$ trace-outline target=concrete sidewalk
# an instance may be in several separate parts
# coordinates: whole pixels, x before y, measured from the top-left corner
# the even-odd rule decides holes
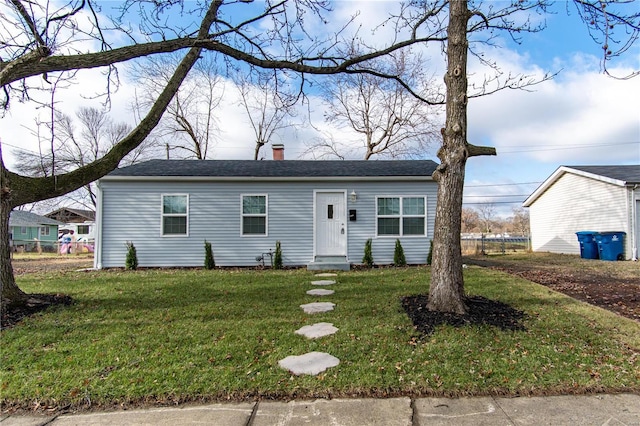
[[[502,398],[493,397],[461,398],[450,399],[442,398],[344,399],[280,402],[230,403],[174,408],[160,408],[111,412],[100,412],[73,415],[67,414],[52,417],[32,415],[0,415],[0,426],[81,425],[187,425],[192,424],[229,426],[294,425],[358,425],[398,425],[409,426],[432,425],[583,425],[640,426],[640,395],[632,394],[609,395]]]

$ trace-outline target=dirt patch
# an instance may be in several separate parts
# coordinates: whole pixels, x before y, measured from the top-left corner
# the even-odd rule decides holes
[[[15,277],[30,273],[38,273],[60,271],[72,271],[80,269],[84,269],[93,267],[93,257],[84,255],[72,255],[67,256],[43,257],[13,258],[12,263]]]
[[[625,261],[615,262],[581,259],[576,256],[541,253],[535,253],[526,255],[469,257],[464,258],[465,263],[502,271],[545,286],[574,298],[611,311],[640,322],[640,262]]]

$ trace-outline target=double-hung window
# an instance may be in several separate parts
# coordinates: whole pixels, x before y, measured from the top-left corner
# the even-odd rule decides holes
[[[50,227],[48,226],[42,226],[40,230],[40,235],[43,236],[49,236],[50,234]]]
[[[267,236],[267,195],[241,195],[242,227],[242,235],[254,235]]]
[[[188,235],[188,195],[184,194],[174,194],[170,195],[162,195],[162,236],[183,236]]]
[[[426,236],[426,201],[425,197],[377,197],[376,201],[377,205],[377,236]]]

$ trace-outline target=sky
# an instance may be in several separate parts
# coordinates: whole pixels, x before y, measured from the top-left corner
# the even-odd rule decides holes
[[[465,207],[493,206],[498,216],[508,216],[548,177],[561,165],[601,165],[632,164],[640,166],[640,76],[629,80],[616,79],[603,74],[600,65],[601,47],[591,39],[584,25],[565,2],[559,1],[554,14],[546,15],[546,29],[539,33],[524,36],[519,46],[507,38],[496,39],[497,47],[488,49],[485,53],[496,61],[501,70],[507,73],[541,76],[545,73],[557,73],[554,78],[525,90],[504,90],[489,96],[470,99],[468,111],[468,139],[470,143],[496,147],[498,156],[476,157],[468,159],[465,180]],[[212,153],[214,159],[251,159],[253,154],[254,138],[245,113],[238,104],[238,95],[232,90],[225,90],[218,117],[221,132]],[[17,148],[34,152],[39,150],[33,133],[35,116],[46,113],[45,109],[35,109],[33,104],[14,102],[9,111],[0,121],[4,162],[11,169],[16,162],[10,151]],[[58,95],[59,108],[70,114],[82,105],[99,105],[85,96],[103,89],[104,83],[99,70],[79,72],[77,86]],[[361,29],[371,22],[378,22],[396,3],[385,1],[343,1],[334,3],[337,15],[349,16],[357,11],[362,35],[371,34]],[[305,143],[318,136],[315,129],[302,124],[274,138],[273,142],[285,144],[285,159],[304,159]],[[126,78],[126,67],[121,67],[122,85],[112,99],[111,116],[116,121],[132,122],[131,101],[136,92],[136,86]],[[640,44],[636,44],[609,69],[615,75],[625,75],[640,68]],[[312,91],[309,98],[314,125],[339,137],[346,138],[349,131],[334,128],[323,121],[324,108]],[[441,54],[434,50],[428,63],[437,81],[441,81],[445,65]],[[470,58],[469,65],[469,82],[481,82],[489,71]],[[381,40],[392,36],[390,28],[383,28],[370,36]],[[432,146],[424,157],[436,161],[437,146]]]

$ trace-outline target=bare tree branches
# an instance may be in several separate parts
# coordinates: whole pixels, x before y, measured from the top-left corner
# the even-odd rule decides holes
[[[395,80],[384,79],[368,74],[345,74],[327,81],[323,86],[323,95],[329,107],[325,117],[327,122],[339,128],[344,128],[357,134],[359,148],[364,151],[363,157],[367,160],[375,156],[394,158],[407,158],[423,156],[428,148],[439,137],[438,128],[440,123],[437,115],[439,110],[430,106],[406,91],[404,87]],[[420,98],[427,98],[440,91],[433,81],[425,72],[424,61],[421,56],[408,51],[392,54],[384,64],[376,63],[370,65],[383,70],[390,75],[395,75],[420,93]],[[339,151],[338,147],[341,143],[334,141],[326,141],[318,143],[313,143],[308,150],[319,151],[326,155],[332,155]],[[341,149],[340,157],[349,156],[348,149]]]
[[[241,97],[240,104],[244,109],[255,136],[255,142],[253,160],[261,160],[260,153],[261,148],[271,142],[278,133],[291,126],[287,119],[295,115],[294,105],[298,99],[297,95],[287,93],[286,89],[281,89],[276,75],[266,73],[254,72],[252,77],[241,77],[237,79],[236,85]]]

